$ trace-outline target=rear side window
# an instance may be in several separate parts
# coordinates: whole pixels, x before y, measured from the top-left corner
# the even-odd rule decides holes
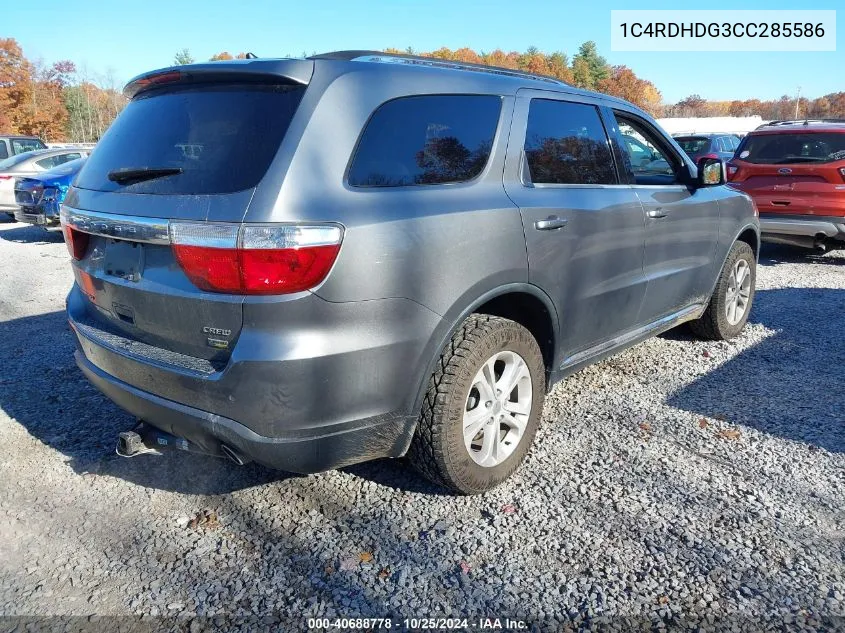
[[[72,160],[80,159],[81,155],[80,153],[69,153],[65,154],[59,154],[37,161],[35,164],[44,169],[49,169],[56,167]]]
[[[0,140],[0,159],[4,159],[8,157],[8,151],[6,146],[6,142],[2,140]]]
[[[357,187],[391,187],[465,182],[474,178],[482,172],[490,156],[501,109],[501,97],[486,95],[427,95],[400,98],[382,104],[371,117],[362,134],[352,160],[348,174],[349,185]]]
[[[131,101],[101,139],[79,176],[77,186],[84,189],[152,194],[224,194],[252,188],[259,183],[276,154],[305,90],[305,86],[216,84],[201,84],[170,87],[140,95]],[[114,171],[144,168],[179,168],[181,173],[138,182],[120,184],[110,181],[107,175]]]
[[[533,184],[617,184],[617,177],[606,133],[597,108],[591,105],[543,99],[531,99],[524,149],[530,180]]]
[[[845,133],[825,132],[816,133],[785,133],[750,135],[745,138],[738,149],[736,157],[747,162],[761,164],[814,163],[821,163],[845,160]]]
[[[34,150],[42,149],[46,149],[44,143],[37,139],[11,139],[12,149],[12,154],[18,154]]]

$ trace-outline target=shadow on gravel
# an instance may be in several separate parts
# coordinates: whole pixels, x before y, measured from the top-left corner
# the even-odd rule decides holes
[[[759,262],[760,266],[772,266],[780,264],[806,264],[811,263],[816,264],[841,265],[845,264],[845,250],[834,251],[827,254],[821,254],[809,249],[776,244],[764,243],[762,247]]]
[[[60,243],[64,240],[61,231],[48,231],[38,226],[24,224],[18,227],[0,231],[0,239],[17,243],[31,243],[35,244],[56,243]]]
[[[777,332],[669,397],[668,405],[713,418],[731,411],[730,421],[755,428],[760,431],[826,449],[831,452],[845,452],[845,418],[840,396],[844,386],[845,348],[842,344],[843,330],[842,316],[845,312],[845,290],[821,288],[758,289],[749,322],[761,324]]]
[[[144,455],[131,459],[120,458],[114,451],[117,434],[132,427],[135,421],[94,389],[83,376],[73,360],[74,342],[63,310],[0,323],[0,356],[6,360],[0,383],[0,408],[26,428],[31,435],[69,458],[69,464],[78,474],[95,474],[120,478],[141,486],[190,494],[212,495],[226,493],[288,478],[294,476],[253,465],[236,467],[223,460],[180,452],[170,452],[160,456]]]

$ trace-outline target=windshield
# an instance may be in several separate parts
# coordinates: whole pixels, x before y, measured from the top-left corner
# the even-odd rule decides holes
[[[34,138],[16,138],[10,139],[13,154],[19,154],[39,149],[46,149],[46,145],[38,139]]]
[[[270,85],[203,84],[172,87],[142,94],[131,102],[107,131],[79,175],[76,186],[85,189],[131,193],[172,194],[209,194],[230,193],[254,187],[261,180],[274,157],[305,90],[304,86]],[[109,173],[139,170],[170,172],[152,179],[109,179]]]
[[[710,143],[710,139],[706,137],[676,137],[675,139],[685,153],[691,156],[705,151],[709,151]]]
[[[787,133],[752,135],[745,138],[737,152],[737,158],[747,162],[759,164],[779,164],[816,162],[820,163],[845,160],[845,133],[825,132],[803,132],[799,133]]]

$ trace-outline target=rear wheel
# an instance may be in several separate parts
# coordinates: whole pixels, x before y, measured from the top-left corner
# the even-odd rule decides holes
[[[493,488],[504,481],[518,468],[530,448],[540,419],[545,392],[545,366],[538,344],[529,331],[517,323],[500,317],[477,314],[469,317],[452,337],[441,354],[435,372],[430,378],[417,429],[408,456],[413,465],[432,481],[463,494],[477,494]]]
[[[727,340],[736,336],[743,330],[749,316],[755,292],[756,278],[756,259],[752,249],[746,242],[735,242],[726,260],[707,308],[702,316],[690,324],[692,330],[699,337],[712,340]]]

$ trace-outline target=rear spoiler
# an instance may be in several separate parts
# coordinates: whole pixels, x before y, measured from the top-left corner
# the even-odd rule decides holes
[[[244,83],[274,83],[307,85],[311,80],[315,61],[302,59],[244,59],[169,67],[138,75],[126,84],[122,94],[131,99],[148,89],[165,84],[180,83],[233,82]]]

